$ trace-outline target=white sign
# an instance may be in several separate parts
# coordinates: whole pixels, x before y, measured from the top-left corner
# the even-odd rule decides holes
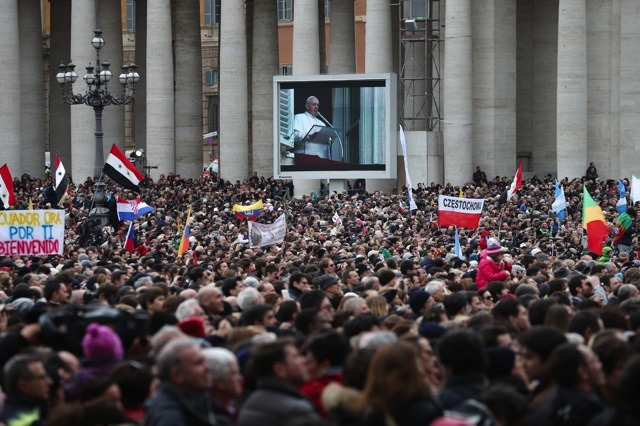
[[[249,234],[250,248],[260,247],[277,243],[283,241],[286,235],[286,221],[283,213],[273,224],[262,224],[251,221],[247,222],[249,226],[248,230]]]
[[[0,212],[0,256],[62,254],[64,243],[64,210],[7,210]]]

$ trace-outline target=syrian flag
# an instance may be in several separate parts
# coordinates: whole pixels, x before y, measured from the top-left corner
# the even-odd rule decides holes
[[[117,196],[117,209],[118,219],[122,221],[127,220],[133,220],[138,218],[146,214],[156,211],[139,198],[131,200],[121,198]]]
[[[0,169],[0,199],[5,209],[9,208],[10,206],[15,204],[16,200],[13,189],[13,179],[8,167],[5,163]]]
[[[64,198],[67,194],[68,188],[68,178],[64,166],[58,153],[56,153],[56,158],[55,181],[55,187],[58,203],[56,204],[60,205]]]
[[[515,193],[521,188],[522,184],[522,162],[520,162],[514,178],[509,188],[502,193],[499,198],[498,202],[501,204],[505,203],[512,198]]]
[[[135,250],[135,238],[133,228],[133,222],[131,222],[127,234],[125,241],[124,247],[127,251],[132,252],[136,251]]]
[[[144,177],[130,161],[126,157],[124,154],[114,143],[103,169],[103,173],[120,185],[135,192],[142,193],[139,184],[144,178]]]

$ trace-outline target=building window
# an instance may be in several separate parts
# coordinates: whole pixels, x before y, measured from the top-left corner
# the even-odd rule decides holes
[[[292,12],[293,8],[292,7],[293,0],[277,0],[277,8],[278,20],[291,21],[293,17]]]
[[[127,30],[135,30],[135,21],[136,21],[135,17],[136,1],[134,0],[127,0],[126,3],[126,20]]]
[[[218,84],[219,80],[219,71],[214,69],[210,69],[205,71],[205,84],[208,85],[214,85]]]
[[[330,0],[324,0],[324,6],[325,18],[329,18],[330,16]]]
[[[220,23],[220,0],[204,0],[204,26],[210,26]]]
[[[292,68],[292,66],[284,66],[282,67],[281,68],[281,75],[286,76],[293,75]]]
[[[422,0],[403,0],[402,2],[403,6],[402,10],[403,18],[428,18],[428,1]]]
[[[218,98],[210,97],[208,102],[209,110],[209,120],[208,124],[209,128],[209,132],[217,132],[218,130],[219,111]]]

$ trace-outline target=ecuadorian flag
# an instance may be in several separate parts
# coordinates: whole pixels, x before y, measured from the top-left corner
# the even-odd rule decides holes
[[[259,216],[260,212],[263,208],[262,200],[260,200],[248,206],[244,206],[239,204],[234,204],[233,209],[234,213],[237,218],[242,220],[246,219],[251,220],[255,220]]]
[[[583,227],[587,233],[588,250],[601,256],[602,254],[603,243],[609,233],[609,229],[606,224],[603,212],[597,203],[596,204],[590,195],[585,186],[583,188],[583,202],[582,219]]]

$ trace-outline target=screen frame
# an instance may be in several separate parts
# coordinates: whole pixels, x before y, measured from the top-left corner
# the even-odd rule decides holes
[[[375,74],[350,74],[328,75],[274,76],[273,83],[273,176],[277,179],[397,179],[397,147],[398,141],[397,118],[397,75],[393,73],[377,73]],[[280,100],[279,92],[283,83],[287,85],[299,83],[311,83],[315,82],[322,83],[357,82],[380,82],[384,82],[384,94],[385,100],[384,104],[385,114],[383,135],[385,141],[384,152],[385,158],[383,170],[343,170],[285,171],[281,170],[280,157]]]

